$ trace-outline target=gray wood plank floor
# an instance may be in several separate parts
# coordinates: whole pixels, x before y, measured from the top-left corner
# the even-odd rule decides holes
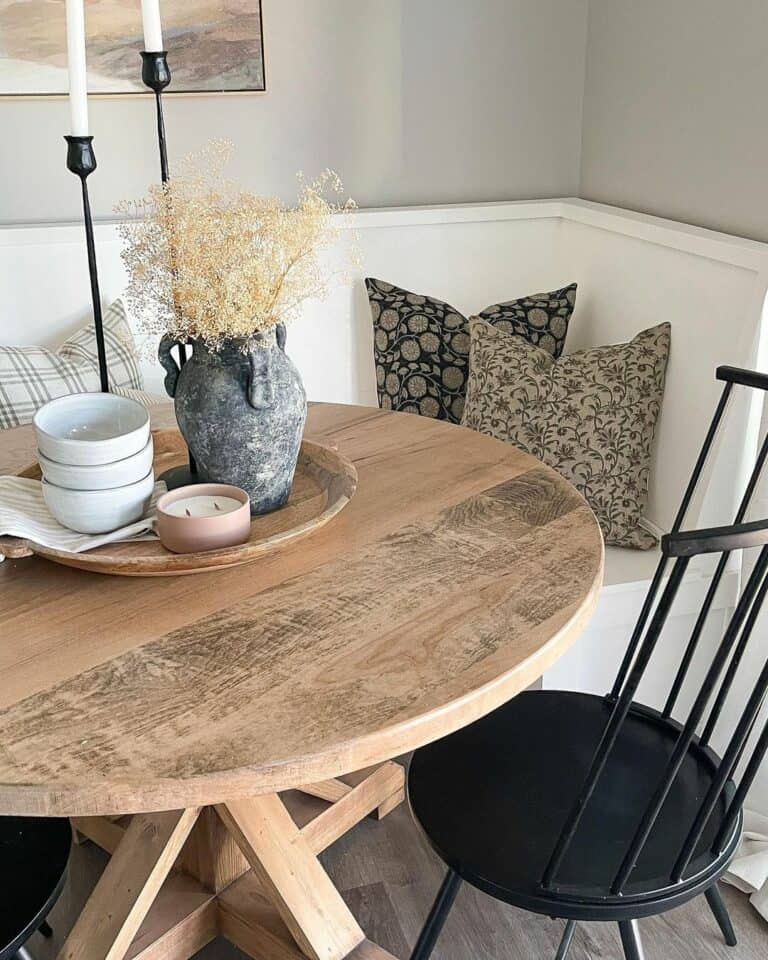
[[[404,804],[381,822],[366,820],[322,856],[327,869],[369,937],[402,959],[407,957],[443,875],[443,867],[427,847]],[[465,886],[461,891],[435,952],[435,960],[550,960],[554,958],[564,923],[529,914],[499,903]],[[726,947],[703,898],[662,916],[641,922],[647,960],[766,960],[768,956],[768,925],[751,909],[746,897],[729,887],[722,888],[740,942],[736,948]],[[104,866],[107,857],[89,842],[75,849],[67,886],[51,918],[55,937],[47,942],[37,933],[28,944],[35,960],[55,960],[57,950]],[[623,956],[614,924],[582,924],[577,932],[568,960],[601,960]],[[200,960],[241,960],[245,956],[223,940],[216,940],[198,955]]]

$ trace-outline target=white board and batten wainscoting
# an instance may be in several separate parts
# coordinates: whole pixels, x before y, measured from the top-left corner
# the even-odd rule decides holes
[[[765,336],[765,300],[768,283],[768,245],[577,199],[545,200],[359,211],[349,218],[363,258],[359,276],[337,288],[324,304],[311,303],[289,330],[287,348],[302,373],[310,399],[376,404],[370,315],[362,276],[369,275],[449,301],[468,315],[492,303],[577,281],[579,287],[566,350],[629,339],[640,330],[666,320],[672,323],[672,346],[664,403],[658,430],[647,517],[650,527],[668,530],[722,386],[713,377],[719,363],[768,370]],[[89,316],[87,272],[81,226],[69,224],[0,227],[1,342],[57,345]],[[545,676],[544,685],[603,692],[609,687],[656,564],[657,554],[608,549],[605,586],[596,615],[577,645]],[[757,450],[763,410],[762,399],[739,388],[717,448],[716,467],[705,486],[706,494],[693,505],[687,526],[730,522]],[[688,572],[663,649],[658,651],[640,695],[656,705],[664,695],[709,581],[711,566],[699,563]],[[114,223],[96,226],[101,285],[105,303],[121,294],[126,282]],[[711,648],[738,591],[741,573],[735,561],[723,582],[702,646]],[[145,368],[148,389],[162,392],[162,369],[148,361]],[[756,650],[741,670],[741,684],[746,691],[759,658]],[[752,515],[768,515],[768,496],[760,492]],[[762,809],[768,809],[768,774],[757,787]]]

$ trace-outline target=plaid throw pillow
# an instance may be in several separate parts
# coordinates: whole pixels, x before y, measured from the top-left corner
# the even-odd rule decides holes
[[[56,352],[37,346],[0,346],[0,430],[29,423],[38,409],[51,399],[73,393],[100,391],[95,332],[91,321],[74,334]],[[138,365],[135,345],[122,301],[118,299],[104,313],[103,322],[106,354],[111,389],[118,391],[126,389],[143,390],[143,382]]]

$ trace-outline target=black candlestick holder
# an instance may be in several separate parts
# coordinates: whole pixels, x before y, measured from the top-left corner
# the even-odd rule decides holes
[[[95,170],[97,165],[92,143],[93,136],[69,136],[64,137],[67,143],[67,168],[81,180],[83,211],[95,331],[100,382],[102,392],[109,392],[109,382],[103,328],[103,323],[91,210],[87,182],[88,176]]]
[[[167,51],[141,51],[142,65],[142,82],[155,93],[157,133],[162,183],[168,183],[169,177],[162,94],[171,82],[171,74],[167,59]],[[190,451],[188,466],[173,468],[165,472],[161,477],[170,490],[180,486],[199,482],[195,461]],[[179,368],[183,367],[187,359],[186,345],[178,342]]]
[[[141,50],[142,64],[142,82],[155,93],[157,130],[162,182],[166,183],[169,179],[165,130],[163,112],[162,93],[169,85],[171,81],[171,75],[167,60],[167,51],[150,52]]]

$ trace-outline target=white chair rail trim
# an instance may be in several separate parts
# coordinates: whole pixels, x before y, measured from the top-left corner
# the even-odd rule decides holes
[[[377,208],[364,208],[342,216],[345,227],[359,229],[532,220],[563,220],[588,225],[748,269],[768,273],[768,245],[748,239],[579,198],[554,198],[539,200],[502,201],[456,204]],[[67,222],[42,222],[33,224],[16,223],[0,225],[0,247],[82,242],[82,224]],[[121,221],[117,218],[99,220],[96,224],[97,237],[113,239],[115,226]]]

